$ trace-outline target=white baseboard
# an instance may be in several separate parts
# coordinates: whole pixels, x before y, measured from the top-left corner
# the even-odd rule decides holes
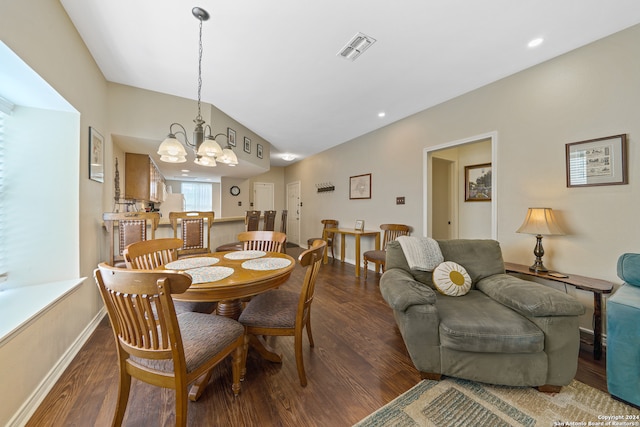
[[[103,306],[102,308],[82,332],[53,367],[26,401],[22,404],[20,408],[8,422],[6,427],[21,427],[25,425],[42,402],[81,349],[88,340],[106,314],[106,310]]]

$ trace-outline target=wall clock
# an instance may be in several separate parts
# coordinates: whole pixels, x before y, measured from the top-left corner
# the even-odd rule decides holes
[[[240,193],[240,188],[237,186],[233,186],[230,188],[230,192],[232,196],[238,196]]]

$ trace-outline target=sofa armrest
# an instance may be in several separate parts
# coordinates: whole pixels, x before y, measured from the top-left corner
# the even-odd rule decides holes
[[[383,297],[393,310],[404,312],[410,307],[416,305],[433,305],[436,301],[436,296],[434,291],[427,286],[415,280],[409,272],[398,268],[394,268],[385,271],[380,280],[380,290]]]
[[[478,289],[494,300],[528,317],[571,316],[578,316],[584,314],[586,308],[573,297],[554,289],[538,284],[526,281],[507,274],[497,274],[480,280],[476,285]]]

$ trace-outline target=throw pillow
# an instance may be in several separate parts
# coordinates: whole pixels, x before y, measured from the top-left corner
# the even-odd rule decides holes
[[[450,296],[462,296],[468,293],[471,288],[472,281],[469,275],[461,265],[451,261],[445,261],[438,265],[433,272],[433,281],[436,288],[442,294]]]

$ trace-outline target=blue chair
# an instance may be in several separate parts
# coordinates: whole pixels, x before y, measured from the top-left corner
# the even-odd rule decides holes
[[[631,254],[627,253],[619,257],[617,267],[617,274],[625,282],[607,301],[606,307],[607,329],[607,382],[609,393],[615,397],[640,407],[640,254]]]

